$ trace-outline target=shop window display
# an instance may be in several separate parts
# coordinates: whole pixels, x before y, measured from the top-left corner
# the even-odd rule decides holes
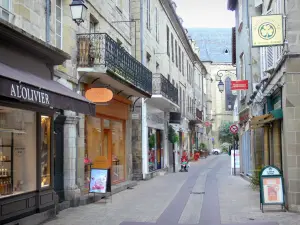
[[[91,166],[96,166],[92,164],[94,164],[95,160],[100,159],[100,161],[106,162],[109,167],[111,167],[111,178],[112,183],[117,183],[125,180],[125,143],[124,126],[123,121],[119,121],[101,118],[92,117],[88,116],[86,119],[86,144],[85,167],[85,190],[87,193],[88,189],[90,180],[90,170]]]
[[[51,118],[47,116],[41,116],[41,165],[41,186],[42,188],[49,187],[51,183],[51,167],[50,169],[51,161],[51,147],[50,143],[51,137],[50,132],[51,134]]]
[[[86,194],[87,193],[89,189],[90,175],[90,169],[92,164],[95,160],[97,157],[102,155],[107,157],[107,152],[104,151],[102,147],[102,137],[101,120],[102,119],[94,117],[88,116],[86,118],[86,149],[84,162],[85,168],[85,184],[84,189]]]
[[[19,194],[36,190],[36,116],[35,112],[5,107],[0,106],[0,198],[3,198]]]
[[[163,167],[163,145],[162,132],[163,131],[150,128],[148,128],[148,143],[149,147],[148,158],[149,172],[155,171],[155,170],[164,168]]]
[[[112,137],[112,182],[114,183],[119,182],[125,180],[125,143],[124,136],[123,123],[120,121],[111,121]]]

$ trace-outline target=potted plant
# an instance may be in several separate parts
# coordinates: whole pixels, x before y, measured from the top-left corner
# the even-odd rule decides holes
[[[168,139],[171,144],[172,144],[173,156],[173,171],[175,174],[175,145],[178,141],[179,143],[179,137],[176,133],[173,127],[171,126],[169,126],[168,129]]]
[[[200,156],[202,156],[206,158],[207,156],[207,152],[208,154],[207,149],[207,147],[205,143],[200,143],[199,146],[200,152]]]

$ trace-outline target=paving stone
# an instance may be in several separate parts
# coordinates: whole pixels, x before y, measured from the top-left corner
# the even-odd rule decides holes
[[[55,219],[44,224],[48,225],[59,225],[66,224],[75,225],[84,224],[115,225],[175,225],[179,224],[224,225],[300,225],[300,215],[286,212],[269,212],[261,213],[259,205],[259,193],[251,189],[249,183],[240,177],[230,175],[230,158],[227,154],[218,156],[211,156],[206,159],[202,159],[198,162],[192,162],[189,173],[170,173],[164,176],[159,176],[147,181],[141,181],[134,189],[121,192],[113,196],[111,202],[103,203],[99,202],[81,207],[67,209],[59,213],[56,219]],[[203,194],[199,194],[191,195],[191,192],[206,192]],[[277,205],[268,209],[281,209]]]

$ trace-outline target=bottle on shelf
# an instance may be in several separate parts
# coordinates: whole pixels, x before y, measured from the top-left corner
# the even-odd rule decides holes
[[[0,185],[0,195],[3,195],[3,182],[1,180]]]
[[[0,161],[3,161],[3,154],[4,153],[0,152]]]

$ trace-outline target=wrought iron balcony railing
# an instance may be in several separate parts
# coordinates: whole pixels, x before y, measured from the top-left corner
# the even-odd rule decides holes
[[[78,52],[77,57],[77,62],[79,67],[90,67],[101,66],[112,72],[116,73],[122,79],[143,90],[150,94],[152,93],[152,72],[144,66],[132,56],[106,33],[87,33],[85,34],[78,34],[77,37]]]
[[[153,90],[152,88],[152,93],[153,95],[158,94],[160,94],[173,102],[178,105],[178,89],[167,79],[161,74],[153,74],[152,82]]]

